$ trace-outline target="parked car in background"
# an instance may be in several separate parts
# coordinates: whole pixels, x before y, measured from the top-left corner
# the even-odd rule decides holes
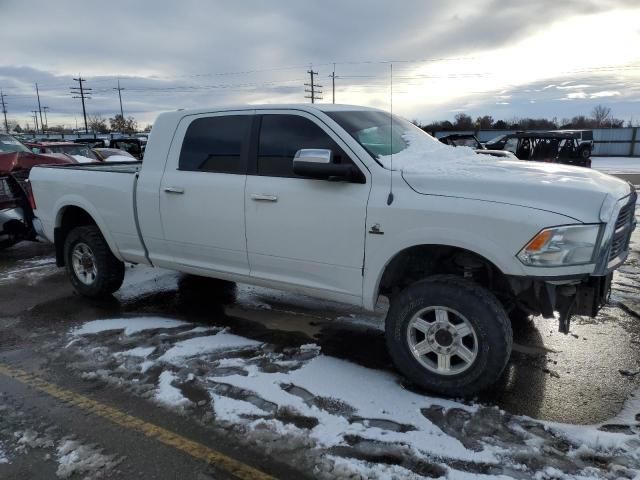
[[[525,160],[567,164],[585,167],[591,167],[591,148],[589,143],[579,141],[578,136],[573,133],[551,132],[521,132],[508,135],[503,149],[512,152],[521,160]]]
[[[32,227],[32,205],[29,200],[30,191],[28,183],[28,176],[31,169],[34,165],[72,163],[72,159],[65,156],[35,154],[26,146],[12,136],[0,133],[0,251],[22,240],[32,240],[36,238],[36,234]]]
[[[100,161],[116,161],[121,162],[132,161],[136,161],[138,160],[129,153],[123,150],[118,149],[114,148],[93,148],[92,151],[97,157]]]
[[[461,146],[469,147],[475,149],[483,149],[485,148],[480,142],[475,135],[471,134],[450,134],[437,139],[441,142],[447,145],[454,146],[454,147]]]
[[[231,281],[260,285],[342,302],[374,311],[380,296],[388,297],[390,305],[385,322],[387,347],[396,366],[417,385],[445,395],[472,395],[496,382],[506,367],[512,348],[512,321],[533,314],[558,321],[560,331],[567,334],[572,315],[595,316],[608,299],[613,273],[628,258],[637,194],[629,183],[597,171],[569,166],[485,158],[466,148],[449,148],[411,123],[381,110],[347,105],[303,104],[295,105],[254,105],[171,112],[160,115],[154,124],[145,161],[127,164],[97,164],[33,168],[31,179],[43,235],[55,243],[57,266],[65,266],[76,292],[89,298],[109,295],[122,286],[127,261]]]
[[[75,143],[79,143],[88,145],[90,149],[97,148],[102,148],[107,146],[107,142],[103,139],[95,138],[79,138],[72,141]]]
[[[69,156],[79,163],[83,163],[94,162],[99,160],[88,145],[83,143],[65,142],[46,142],[42,141],[40,142],[30,142],[26,143],[33,153],[42,154],[64,154]]]
[[[484,143],[484,147],[491,150],[502,150],[504,147],[508,139],[508,134],[504,134],[493,138],[490,140]]]
[[[516,160],[518,159],[513,153],[503,150],[491,150],[484,147],[474,134],[451,134],[439,138],[439,141],[447,145],[458,147],[463,146],[472,148],[479,154],[488,155],[501,158]]]
[[[132,137],[122,138],[111,139],[108,147],[123,150],[130,154],[139,160],[143,158],[147,142],[144,139]]]

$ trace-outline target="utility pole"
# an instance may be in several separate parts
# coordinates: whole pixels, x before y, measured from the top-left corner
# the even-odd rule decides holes
[[[48,125],[47,112],[49,109],[49,107],[47,106],[43,106],[42,108],[44,112],[45,116],[45,125],[48,130]]]
[[[311,88],[305,90],[306,93],[311,93],[304,98],[311,98],[311,103],[315,103],[315,100],[320,100],[323,98],[321,97],[322,91],[320,90],[316,90],[322,87],[322,85],[319,85],[314,82],[314,76],[319,74],[316,72],[312,68],[307,72],[310,76],[310,83],[305,83],[304,85]]]
[[[0,102],[2,106],[2,112],[4,116],[4,120],[5,128],[7,135],[9,132],[9,128],[8,128],[6,104],[4,100],[6,96],[0,89]]]
[[[39,128],[38,121],[38,110],[31,111],[34,115],[35,128],[34,133],[34,138],[36,133],[37,134]]]
[[[83,116],[84,117],[85,131],[88,135],[88,127],[86,113],[85,103],[85,99],[92,99],[88,96],[92,89],[90,88],[83,87],[83,82],[86,82],[86,79],[83,79],[79,74],[79,77],[72,79],[78,83],[80,87],[74,87],[76,86],[70,88],[71,92],[74,96],[71,98],[80,98],[82,102]]]
[[[117,84],[117,88],[115,88],[113,89],[118,91],[120,106],[120,110],[122,119],[124,120],[123,108],[122,103],[121,91],[126,89],[122,87],[120,87],[120,83],[118,78]]]
[[[36,89],[38,104],[38,108],[40,119],[40,124],[43,135],[44,133],[44,124],[42,120],[42,111],[39,94],[38,86],[37,82],[35,85]]]
[[[335,104],[335,77],[336,79],[335,70],[335,63],[333,63],[333,72],[329,76],[332,80],[332,103]]]

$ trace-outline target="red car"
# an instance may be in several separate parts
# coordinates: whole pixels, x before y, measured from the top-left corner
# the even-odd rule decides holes
[[[23,144],[10,135],[0,133],[0,251],[22,240],[34,240],[36,236],[31,223],[33,215],[32,210],[33,206],[28,181],[28,177],[31,167],[42,164],[50,164],[73,163],[73,159],[65,155],[44,155],[34,153]]]
[[[95,154],[92,151],[88,144],[69,142],[50,142],[42,141],[40,142],[25,142],[26,146],[30,148],[33,153],[40,154],[62,154],[70,156],[77,163],[86,163],[95,162],[99,160]]]

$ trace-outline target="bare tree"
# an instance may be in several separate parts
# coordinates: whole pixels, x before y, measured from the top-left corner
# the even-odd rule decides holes
[[[592,109],[591,115],[595,123],[596,127],[602,127],[607,119],[608,119],[611,113],[611,109],[608,107],[599,104]]]
[[[88,122],[88,126],[93,132],[102,133],[108,133],[109,131],[106,121],[102,116],[99,115],[89,116]]]

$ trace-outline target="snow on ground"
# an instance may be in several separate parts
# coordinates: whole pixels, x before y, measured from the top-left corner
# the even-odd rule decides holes
[[[153,329],[160,329],[175,328],[188,325],[187,322],[158,317],[142,317],[140,318],[122,318],[103,320],[95,320],[86,323],[72,332],[74,336],[100,333],[111,330],[123,330],[124,335],[127,336],[146,330]]]
[[[98,448],[94,445],[85,445],[73,439],[65,439],[57,446],[57,453],[58,467],[55,475],[62,479],[83,476],[82,478],[100,478],[120,463],[123,459],[119,459],[114,455],[107,455],[103,454],[103,450]]]
[[[163,371],[160,376],[157,390],[154,397],[155,400],[160,403],[170,407],[176,407],[181,408],[191,403],[188,399],[184,397],[180,390],[172,385],[172,384],[176,379],[175,375],[169,371]]]
[[[592,168],[607,173],[640,173],[640,157],[592,157]]]
[[[178,281],[181,275],[173,271],[157,268],[149,268],[142,266],[136,266],[128,264],[123,284],[119,291],[114,294],[118,299],[126,301],[152,293],[171,290],[175,290],[178,286]]]
[[[215,335],[201,337],[197,337],[178,342],[157,360],[176,365],[180,365],[184,359],[197,356],[208,353],[229,350],[236,350],[251,347],[258,347],[260,343],[246,338],[224,332],[221,332]]]
[[[2,443],[0,443],[0,464],[7,463],[9,463],[9,460],[5,451]]]
[[[303,345],[280,348],[213,327],[199,327],[181,322],[180,328],[156,329],[159,324],[169,325],[176,320],[153,317],[129,319],[131,326],[149,319],[148,328],[133,327],[128,337],[120,335],[128,319],[118,319],[89,322],[69,333],[77,341],[68,348],[85,360],[71,366],[85,371],[94,365],[91,378],[99,378],[188,415],[201,415],[202,422],[224,428],[240,443],[264,449],[319,478],[344,478],[354,473],[364,478],[419,478],[447,475],[449,479],[546,478],[633,478],[640,473],[640,428],[637,424],[640,411],[640,391],[617,418],[599,425],[577,426],[547,422],[511,415],[494,407],[434,397],[405,389],[396,373],[368,368],[323,354],[317,345]],[[91,334],[96,331],[105,332],[98,336]]]
[[[57,269],[55,262],[55,258],[52,256],[43,256],[30,259],[17,261],[15,268],[8,270],[3,270],[0,274],[0,285],[14,281],[18,279],[27,278],[30,282],[31,285],[41,278],[50,274]]]

